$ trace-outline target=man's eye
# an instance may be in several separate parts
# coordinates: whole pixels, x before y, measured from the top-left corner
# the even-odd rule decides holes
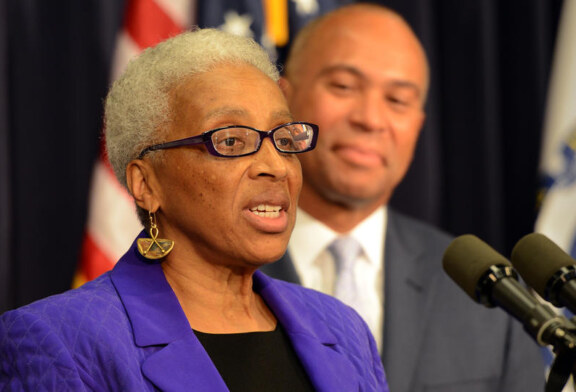
[[[352,86],[348,84],[334,82],[330,84],[330,86],[331,88],[339,90],[348,90],[352,89]]]
[[[294,143],[291,142],[293,142],[291,138],[281,138],[276,140],[279,146],[283,147],[290,146]]]
[[[389,97],[388,100],[393,103],[396,104],[403,105],[407,105],[408,103],[407,101],[396,97]]]

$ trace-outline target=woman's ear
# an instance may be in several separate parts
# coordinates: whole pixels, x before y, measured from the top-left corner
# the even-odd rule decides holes
[[[154,171],[151,165],[147,162],[142,160],[136,159],[129,163],[126,169],[126,176],[128,189],[134,198],[137,205],[146,210],[152,212],[156,212],[160,205],[157,190]]]

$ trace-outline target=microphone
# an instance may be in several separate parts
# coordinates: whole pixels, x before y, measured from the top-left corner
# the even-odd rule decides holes
[[[567,307],[571,312],[576,313],[576,269],[576,261],[546,236],[538,233],[531,233],[519,240],[513,249],[511,259],[513,264],[523,278],[540,296],[558,307]]]
[[[474,235],[468,234],[455,238],[445,251],[443,259],[443,267],[446,273],[475,301],[489,307],[498,306],[522,323],[526,332],[541,346],[551,345],[556,349],[567,348],[572,349],[576,347],[576,336],[570,331],[576,329],[576,325],[557,313],[548,306],[540,302],[533,296],[519,283],[517,274],[508,260],[487,244]]]

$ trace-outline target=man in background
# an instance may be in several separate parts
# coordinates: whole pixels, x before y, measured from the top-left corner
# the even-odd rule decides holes
[[[394,190],[406,174],[425,118],[424,109],[429,83],[429,72],[427,58],[420,42],[403,18],[392,10],[373,4],[353,4],[324,15],[303,29],[293,43],[281,85],[296,120],[313,122],[320,126],[320,137],[315,151],[301,157],[304,180],[296,226],[285,258],[263,270],[268,274],[334,295],[355,308],[368,323],[379,345],[391,390],[397,392],[432,390],[437,392],[542,391],[544,386],[544,367],[537,344],[522,330],[521,324],[500,311],[490,310],[474,304],[443,272],[441,267],[443,252],[451,240],[450,236],[426,224],[402,215],[387,207]]]

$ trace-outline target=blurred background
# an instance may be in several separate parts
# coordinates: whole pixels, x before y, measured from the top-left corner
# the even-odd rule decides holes
[[[424,44],[431,63],[432,77],[426,122],[410,172],[394,196],[392,205],[404,212],[437,225],[455,235],[474,233],[506,255],[522,235],[533,231],[538,211],[538,198],[542,177],[539,170],[549,86],[563,5],[562,0],[373,0],[396,10],[406,18]],[[115,70],[114,60],[120,33],[131,23],[128,14],[138,9],[127,0],[0,0],[0,312],[70,288],[83,253],[92,248],[86,246],[89,223],[116,209],[131,210],[129,199],[110,203],[91,213],[95,192],[103,189],[94,181],[95,166],[101,159],[102,103]],[[293,34],[311,18],[350,1],[324,0],[197,0],[185,5],[186,0],[178,0],[179,5],[162,17],[203,26],[237,27],[263,43],[281,65]],[[138,27],[145,36],[151,20],[169,0],[140,0],[148,18]],[[270,15],[263,7],[281,7],[284,33],[270,33]],[[117,213],[114,228],[119,231],[126,220]]]

